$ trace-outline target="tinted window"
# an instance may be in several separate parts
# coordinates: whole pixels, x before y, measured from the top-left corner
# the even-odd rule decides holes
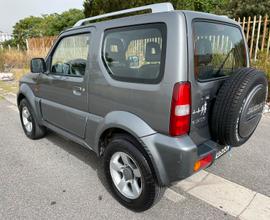
[[[63,75],[77,77],[82,77],[85,73],[88,54],[89,42],[89,32],[88,34],[84,34],[71,36],[63,38],[58,45],[53,55],[52,59],[52,63],[51,72],[58,75]]]
[[[206,80],[214,78],[223,77],[232,74],[233,70],[237,68],[246,66],[246,52],[244,40],[242,35],[240,29],[234,26],[230,26],[225,24],[212,23],[206,22],[194,22],[194,49],[195,73],[196,77],[200,80]]]
[[[154,24],[150,25],[146,25],[134,26],[126,28],[120,28],[106,31],[105,35],[103,51],[103,59],[108,70],[112,77],[119,80],[132,82],[153,83],[159,82],[163,74],[164,61],[165,55],[164,53],[165,49],[165,25],[161,24]]]

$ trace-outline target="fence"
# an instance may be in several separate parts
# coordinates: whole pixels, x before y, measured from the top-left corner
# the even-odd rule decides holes
[[[259,51],[266,51],[267,56],[268,56],[270,47],[270,20],[269,20],[267,15],[263,17],[261,16],[248,17],[238,18],[237,21],[241,26],[245,34],[246,40],[250,49],[250,55],[251,59],[257,60],[258,52]]]

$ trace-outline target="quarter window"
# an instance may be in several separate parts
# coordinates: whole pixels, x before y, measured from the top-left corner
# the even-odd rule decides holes
[[[89,44],[89,33],[87,34],[83,34],[66,37],[61,40],[56,49],[53,55],[52,59],[51,72],[54,74],[58,75],[62,75],[74,77],[80,77],[84,76],[86,68],[88,54]]]
[[[153,24],[149,25],[144,25],[113,29],[105,31],[105,36],[103,50],[103,60],[111,76],[115,79],[122,81],[145,83],[158,83],[162,77],[164,69],[165,48],[166,38],[166,28],[165,24]]]

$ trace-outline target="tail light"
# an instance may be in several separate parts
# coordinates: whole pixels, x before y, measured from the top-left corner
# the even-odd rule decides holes
[[[171,105],[170,126],[170,135],[173,136],[178,136],[183,135],[188,133],[190,129],[190,123],[191,101],[191,87],[189,82],[183,82],[179,83],[176,83],[173,90],[173,93]]]
[[[209,166],[213,161],[213,159],[214,159],[212,154],[208,154],[208,155],[204,157],[199,160],[194,164],[194,169],[192,169],[196,172],[201,169],[203,169]]]

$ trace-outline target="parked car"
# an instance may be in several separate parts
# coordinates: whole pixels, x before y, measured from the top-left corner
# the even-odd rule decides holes
[[[264,73],[251,67],[247,45],[240,25],[227,17],[198,12],[174,10],[170,3],[161,3],[102,15],[81,20],[72,28],[61,33],[45,60],[41,58],[31,60],[31,72],[22,78],[17,100],[23,129],[27,137],[34,139],[43,138],[48,128],[94,151],[104,162],[104,171],[111,190],[116,199],[126,207],[135,211],[144,211],[151,207],[162,195],[165,188],[175,182],[183,179],[212,164],[215,160],[233,147],[241,146],[251,137],[261,119],[267,92],[267,80]],[[109,20],[107,18],[151,9],[152,13],[129,16]]]

